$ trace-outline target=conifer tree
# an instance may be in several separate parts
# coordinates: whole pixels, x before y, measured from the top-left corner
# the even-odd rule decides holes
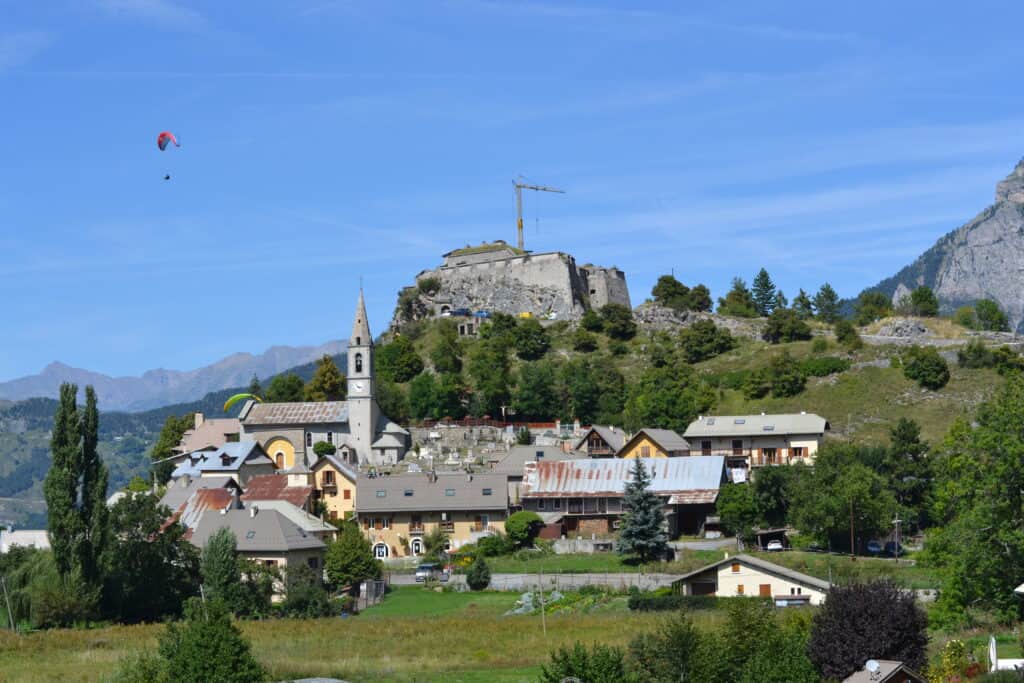
[[[718,297],[718,314],[740,317],[754,317],[758,315],[757,309],[751,293],[743,279],[736,276],[732,282],[732,287],[725,297]]]
[[[792,307],[800,319],[807,319],[813,317],[814,313],[813,305],[811,299],[804,290],[800,287],[798,294],[794,299],[792,303]]]
[[[202,551],[200,569],[204,589],[208,598],[223,600],[228,606],[233,606],[241,576],[241,570],[237,555],[237,541],[233,532],[225,527],[218,530],[209,538]]]
[[[374,558],[370,542],[362,533],[355,522],[347,522],[342,526],[340,537],[328,545],[324,563],[328,583],[336,589],[348,586],[353,591],[357,591],[361,582],[367,579],[380,577],[381,563]]]
[[[813,299],[813,304],[818,318],[824,322],[829,323],[835,322],[839,317],[839,296],[827,281],[821,287]]]
[[[761,316],[768,316],[772,312],[775,303],[776,289],[766,269],[762,267],[754,279],[752,285],[752,293],[753,299],[757,313]]]
[[[253,374],[248,387],[248,393],[258,396],[262,398],[263,390],[259,380],[257,376]]]
[[[662,502],[658,496],[649,490],[651,479],[641,459],[636,458],[632,471],[632,481],[626,484],[623,501],[625,511],[619,536],[619,553],[636,557],[640,562],[645,563],[665,556],[668,550],[667,535],[663,529],[664,517],[662,510]]]
[[[776,291],[773,302],[773,311],[783,309],[787,309],[789,305],[789,302],[783,291],[780,289]]]
[[[347,393],[346,380],[345,375],[341,373],[331,356],[325,354],[317,363],[317,367],[313,376],[304,389],[305,400],[319,402],[344,400]]]

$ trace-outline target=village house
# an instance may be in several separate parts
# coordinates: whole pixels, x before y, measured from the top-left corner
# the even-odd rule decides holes
[[[617,453],[616,457],[628,459],[641,458],[657,458],[686,456],[690,454],[690,447],[688,442],[676,432],[666,429],[652,429],[646,428],[640,430],[629,439]]]
[[[274,511],[278,512],[302,530],[326,543],[336,539],[338,532],[338,528],[303,509],[286,500],[263,500],[258,502],[249,503],[245,505],[246,510],[255,506],[260,512]]]
[[[328,455],[320,458],[312,468],[313,482],[313,495],[315,500],[323,503],[328,519],[345,519],[355,514],[357,472],[333,455]]]
[[[879,660],[868,660],[862,670],[858,671],[844,679],[842,683],[927,683],[927,679],[908,667],[905,663],[898,661],[877,659]]]
[[[238,498],[241,492],[241,487],[233,477],[228,475],[205,477],[194,477],[187,474],[181,474],[178,478],[170,480],[167,485],[165,491],[158,504],[166,507],[172,511],[178,510],[180,506],[191,498],[196,491],[206,489],[225,489],[233,493],[234,497]]]
[[[313,487],[310,483],[311,475],[307,472],[285,471],[253,477],[249,480],[241,497],[242,501],[247,504],[260,503],[267,501],[286,501],[299,508],[308,511],[312,511]]]
[[[509,505],[506,476],[496,474],[437,473],[424,473],[369,477],[361,476],[357,480],[356,511],[359,524],[372,545],[375,557],[382,559],[420,555],[424,553],[423,536],[440,528],[448,537],[447,549],[456,550],[466,543],[474,543],[484,536],[503,531]]]
[[[0,554],[4,554],[9,552],[16,546],[25,548],[30,547],[42,550],[47,550],[51,547],[47,530],[16,530],[12,528],[7,530],[0,529]]]
[[[547,524],[546,536],[584,536],[611,534],[618,530],[623,512],[623,497],[626,484],[632,480],[633,462],[619,458],[609,459],[584,459],[528,463],[521,491],[523,509],[538,512]],[[702,533],[708,516],[713,514],[720,487],[725,483],[724,457],[699,458],[645,458],[640,460],[652,478],[649,489],[662,499],[668,532],[673,539],[681,534],[698,535]]]
[[[189,539],[192,544],[201,549],[220,528],[230,529],[236,538],[238,555],[259,563],[285,571],[290,567],[305,565],[312,569],[317,577],[321,577],[325,543],[277,510],[261,510],[258,505],[252,505],[245,509],[207,510],[200,518]],[[277,584],[275,599],[281,599],[282,586]]]
[[[311,467],[316,463],[315,444],[322,441],[335,446],[338,459],[351,465],[370,467],[394,464],[403,458],[409,445],[409,433],[383,414],[378,403],[374,365],[374,346],[367,319],[363,295],[361,290],[347,354],[347,399],[343,401],[278,403],[246,402],[239,415],[242,437],[259,441],[273,459],[278,469],[289,470],[295,467]]]
[[[239,441],[241,430],[240,423],[237,418],[220,418],[210,419],[200,412],[196,412],[193,417],[194,424],[192,428],[185,431],[179,443],[173,450],[180,455],[205,449],[211,447],[215,450],[226,443]]]
[[[626,435],[623,430],[612,426],[604,426],[594,425],[587,430],[574,446],[574,450],[584,453],[587,457],[596,458],[615,457],[622,448],[626,440]]]
[[[673,582],[674,589],[685,595],[709,595],[721,597],[748,596],[771,598],[777,607],[823,604],[831,585],[827,582],[749,555],[741,554],[732,557],[728,557],[685,575]]]
[[[553,462],[581,458],[581,454],[563,451],[560,447],[554,446],[528,445],[520,445],[511,447],[508,453],[499,459],[490,463],[489,472],[506,476],[508,491],[510,510],[516,510],[521,508],[521,488],[525,473],[526,464],[530,462]]]
[[[830,425],[825,419],[815,414],[802,412],[798,414],[790,414],[730,416],[703,416],[694,421],[687,427],[684,436],[692,446],[691,454],[725,456],[730,469],[786,464],[801,462],[811,465]]]
[[[275,466],[260,444],[254,441],[239,441],[225,444],[215,450],[203,450],[187,454],[172,472],[171,479],[177,479],[186,475],[192,478],[211,478],[227,476],[231,477],[244,487],[251,477],[275,472]]]

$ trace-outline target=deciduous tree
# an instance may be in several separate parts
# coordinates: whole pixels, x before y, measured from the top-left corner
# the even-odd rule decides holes
[[[279,403],[282,402],[302,402],[304,399],[304,382],[297,374],[291,373],[281,374],[274,377],[267,389],[265,399],[269,402]]]

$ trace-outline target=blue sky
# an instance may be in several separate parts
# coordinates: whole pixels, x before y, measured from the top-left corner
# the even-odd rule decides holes
[[[568,194],[526,196],[527,245],[626,270],[634,303],[642,302],[658,275],[671,269],[686,283],[705,282],[718,297],[735,274],[750,279],[763,264],[788,295],[829,281],[846,297],[890,274],[991,202],[995,185],[1024,154],[1024,95],[1014,80],[1022,62],[1023,3],[860,2],[856,3],[500,2],[496,0],[207,2],[157,0],[0,1],[0,297],[8,327],[0,339],[0,380],[35,372],[53,359],[119,376],[157,367],[190,369],[236,351],[258,352],[273,344],[312,344],[347,335],[361,275],[375,333],[387,324],[398,289],[452,248],[493,238],[514,239],[513,177],[564,187]],[[154,139],[163,128],[176,132],[183,147],[160,154]]]

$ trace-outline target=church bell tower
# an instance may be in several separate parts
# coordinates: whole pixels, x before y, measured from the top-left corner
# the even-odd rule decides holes
[[[352,332],[349,341],[347,357],[347,396],[349,429],[355,443],[359,462],[362,463],[371,461],[371,445],[374,440],[379,414],[375,393],[373,343],[368,323],[363,292],[360,290]]]

